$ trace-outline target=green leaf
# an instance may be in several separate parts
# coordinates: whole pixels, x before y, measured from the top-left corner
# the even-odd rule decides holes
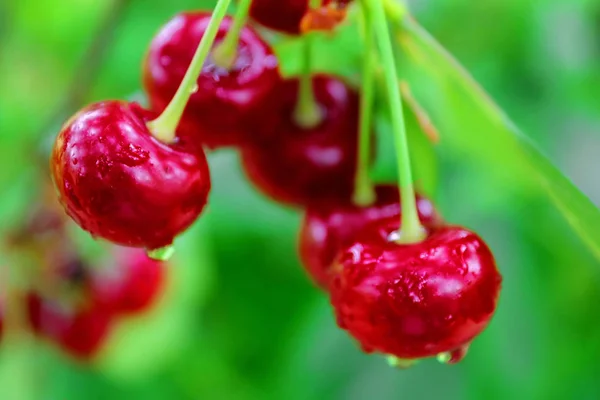
[[[432,119],[441,132],[441,147],[455,157],[487,166],[486,172],[496,178],[499,185],[497,190],[513,190],[534,197],[547,195],[586,244],[595,257],[600,260],[600,211],[537,147],[527,136],[523,134],[473,79],[463,67],[412,18],[406,18],[396,26],[395,36],[401,51],[399,65],[401,77],[409,82],[420,102],[430,111]]]

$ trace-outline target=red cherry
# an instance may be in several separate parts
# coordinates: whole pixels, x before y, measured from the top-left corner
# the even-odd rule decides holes
[[[501,278],[490,250],[479,236],[463,228],[452,226],[430,228],[427,238],[422,243],[407,245],[398,244],[388,239],[398,228],[398,218],[385,221],[379,221],[364,230],[358,239],[340,255],[338,269],[330,287],[332,304],[335,310],[339,326],[346,330],[365,347],[403,359],[416,359],[451,352],[452,359],[459,360],[461,351],[486,327],[493,315],[501,285]]]
[[[250,27],[243,27],[237,47],[237,57],[232,68],[228,69],[217,66],[211,56],[207,61],[197,82],[198,89],[191,97],[186,108],[178,129],[180,136],[211,148],[241,144],[248,139],[246,121],[258,108],[280,78],[277,65],[277,59],[268,44]],[[164,110],[175,94],[192,59],[194,53],[210,21],[211,14],[204,12],[181,13],[167,23],[152,41],[144,66],[144,85],[153,108],[158,111]],[[221,42],[232,24],[232,18],[226,17],[221,24],[215,41],[216,45]]]
[[[28,314],[31,326],[34,332],[56,342],[66,351],[77,358],[88,359],[97,354],[109,333],[112,316],[107,309],[90,304],[83,308],[75,307],[68,307],[58,302],[52,301],[33,293],[28,296]]]
[[[118,101],[107,101],[88,106],[71,118],[63,127],[57,138],[51,158],[51,171],[63,205],[69,215],[85,230],[96,236],[121,245],[154,249],[171,244],[174,238],[192,224],[205,206],[210,188],[210,177],[206,158],[201,150],[188,151],[183,144],[166,145],[152,136],[145,124],[150,118],[148,113],[136,104]]]
[[[133,313],[140,312],[148,308],[159,296],[165,280],[165,270],[162,262],[150,259],[142,249],[120,248],[115,255],[114,268],[101,269],[95,270],[94,281],[92,290],[97,300],[118,313]]]
[[[268,28],[290,34],[300,34],[300,22],[308,10],[309,0],[253,0],[251,4],[250,14],[253,19]],[[333,0],[325,0],[321,3],[324,5],[328,4]]]
[[[330,270],[336,256],[342,247],[349,245],[354,236],[374,221],[400,217],[401,209],[398,186],[393,185],[380,185],[375,187],[376,199],[374,204],[363,207],[355,205],[352,201],[339,202],[327,202],[307,208],[300,232],[299,251],[302,262],[313,281],[320,287],[326,289],[332,277]],[[421,222],[429,227],[439,223],[441,219],[437,214],[431,201],[421,196],[417,196],[417,206]]]
[[[326,76],[317,76],[313,78],[314,96],[322,108],[324,119],[318,126],[306,130],[296,123],[293,116],[298,94],[299,83],[298,79],[284,81],[275,93],[276,95],[261,114],[262,120],[256,121],[256,136],[264,140],[257,140],[256,144],[242,149],[242,162],[248,178],[266,195],[281,203],[302,206],[329,199],[349,199],[353,192],[357,153],[358,117],[359,95],[339,79]]]

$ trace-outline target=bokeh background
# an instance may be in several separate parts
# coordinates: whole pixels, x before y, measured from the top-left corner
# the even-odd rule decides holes
[[[510,191],[510,180],[496,179],[487,166],[467,157],[447,156],[441,146],[426,172],[437,189],[427,190],[449,220],[477,230],[493,248],[505,281],[497,314],[488,329],[474,342],[466,359],[458,366],[446,366],[429,359],[406,371],[392,370],[381,356],[364,356],[346,334],[337,328],[326,296],[311,285],[298,262],[295,243],[302,213],[270,203],[246,183],[233,152],[224,151],[210,155],[214,187],[208,212],[177,243],[169,289],[159,304],[147,314],[120,323],[100,357],[92,363],[76,362],[47,344],[25,338],[0,344],[0,399],[345,399],[599,399],[600,395],[600,267],[546,196]],[[38,168],[63,119],[84,103],[107,98],[140,98],[140,66],[149,41],[160,26],[177,11],[210,7],[209,0],[28,0],[0,0],[0,234],[16,226],[26,217],[39,197],[39,188],[49,177]],[[600,0],[416,0],[409,2],[416,17],[466,67],[514,121],[527,133],[597,206],[600,199]],[[343,46],[322,59],[323,70],[335,63],[355,72],[357,63]],[[463,134],[485,139],[487,127],[467,126]],[[381,162],[376,169],[382,180],[393,175],[393,164]],[[72,228],[83,249],[92,245],[86,235]],[[463,113],[466,119],[472,111],[468,106],[434,112]],[[103,24],[111,33],[96,37]],[[513,161],[509,153],[502,155],[508,165]],[[3,248],[2,261],[10,257]]]

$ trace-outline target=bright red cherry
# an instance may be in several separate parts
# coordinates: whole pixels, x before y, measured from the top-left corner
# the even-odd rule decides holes
[[[44,298],[32,292],[28,298],[28,314],[31,325],[34,332],[55,342],[68,353],[80,359],[89,359],[96,355],[101,348],[109,333],[112,319],[112,314],[106,309],[93,304],[89,304],[82,307],[63,304],[59,302]]]
[[[197,90],[191,97],[186,108],[178,129],[179,134],[193,142],[213,148],[242,144],[249,139],[246,127],[246,121],[260,107],[262,102],[280,79],[277,59],[270,47],[252,28],[246,26],[241,31],[237,49],[237,56],[231,68],[224,68],[217,65],[212,57],[208,59],[197,82]],[[192,59],[194,53],[210,21],[211,14],[204,12],[181,13],[167,23],[152,41],[144,66],[144,85],[153,108],[158,111],[164,110],[175,94]],[[221,43],[232,23],[232,18],[226,17],[221,24],[214,45]]]
[[[350,200],[342,202],[328,202],[310,207],[306,210],[300,233],[299,250],[302,263],[315,283],[323,289],[327,288],[332,277],[330,270],[336,256],[342,247],[349,245],[356,234],[375,221],[391,218],[399,218],[401,213],[399,190],[396,185],[380,185],[375,187],[376,199],[375,203],[365,207],[357,206]],[[441,222],[441,218],[437,214],[431,201],[421,196],[417,196],[417,204],[420,221],[427,226],[432,226]]]
[[[297,78],[282,82],[274,97],[265,108],[254,126],[256,141],[255,145],[243,148],[241,153],[244,169],[249,179],[265,194],[280,203],[303,206],[316,202],[339,199],[344,200],[352,196],[357,155],[358,111],[359,102],[357,93],[340,80],[329,76],[315,76],[313,80],[313,87],[316,100],[321,107],[324,119],[317,127],[307,129],[300,127],[294,119],[294,111],[298,95],[299,82]]]
[[[107,101],[90,105],[79,112],[64,125],[56,140],[51,158],[51,172],[60,196],[60,200],[69,215],[85,230],[96,236],[121,245],[154,249],[170,245],[175,237],[189,227],[197,218],[206,204],[210,188],[210,179],[207,161],[203,152],[199,149],[189,150],[182,142],[168,145],[154,138],[145,124],[150,118],[149,113],[136,104],[119,101]]]
[[[98,269],[94,271],[92,290],[98,302],[105,304],[117,313],[133,313],[140,312],[148,308],[159,296],[165,280],[165,263],[148,258],[144,250],[128,248],[119,248],[116,252],[113,268]]]
[[[309,0],[253,0],[251,4],[250,14],[253,19],[268,28],[290,34],[300,34],[300,22],[308,10],[309,4]],[[325,0],[321,3],[324,5],[331,3],[332,0]]]
[[[401,245],[390,240],[398,229],[398,218],[385,221],[378,221],[363,231],[353,244],[341,252],[335,276],[330,286],[331,300],[340,327],[346,330],[365,348],[406,360],[415,359],[450,353],[450,363],[463,357],[467,346],[488,324],[494,313],[501,286],[501,278],[490,250],[480,237],[464,228],[452,226],[430,228],[426,239],[419,244]]]

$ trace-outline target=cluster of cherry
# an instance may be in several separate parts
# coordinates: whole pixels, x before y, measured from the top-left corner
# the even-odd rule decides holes
[[[69,354],[79,359],[89,359],[95,356],[106,342],[115,323],[122,318],[143,313],[158,301],[165,283],[167,269],[164,262],[148,258],[143,249],[113,246],[103,259],[93,263],[85,260],[77,251],[75,244],[69,235],[64,214],[54,198],[41,201],[28,220],[8,235],[7,244],[13,252],[29,257],[28,261],[21,258],[22,265],[33,265],[33,269],[26,271],[28,284],[22,299],[23,306],[12,310],[26,317],[26,321],[16,321],[19,326],[24,322],[36,336],[50,341]],[[5,304],[16,304],[13,298]]]
[[[370,149],[373,64],[365,63],[361,95],[340,77],[310,74],[313,29],[332,29],[344,19],[347,1],[240,0],[234,18],[225,16],[229,0],[219,0],[212,13],[198,12],[181,13],[169,21],[152,40],[143,68],[144,85],[151,106],[149,110],[126,101],[105,101],[88,106],[71,118],[60,131],[51,156],[52,175],[66,212],[88,233],[120,245],[147,249],[152,256],[160,258],[170,251],[173,240],[197,219],[209,199],[210,177],[205,151],[231,146],[239,150],[246,175],[254,185],[274,201],[306,210],[300,244],[302,261],[315,282],[329,293],[339,325],[359,341],[365,351],[389,354],[398,366],[421,358],[435,356],[448,363],[462,359],[472,339],[486,327],[494,312],[501,282],[492,254],[480,237],[463,228],[446,224],[428,199],[414,194],[393,55],[383,2],[362,0],[359,5],[366,22],[365,41],[377,43],[387,85],[401,169],[400,185],[371,185],[367,172],[373,154]],[[304,72],[300,77],[283,79],[278,72],[278,57],[255,29],[246,24],[248,15],[266,27],[304,36]],[[375,46],[369,46],[368,61],[377,56]]]

